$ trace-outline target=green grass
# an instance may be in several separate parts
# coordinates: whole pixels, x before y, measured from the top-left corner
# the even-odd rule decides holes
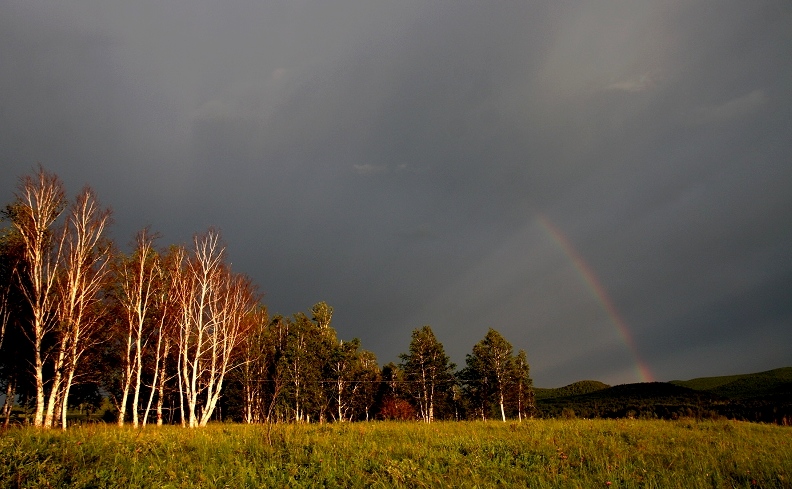
[[[651,488],[792,487],[792,430],[784,427],[728,421],[558,420],[536,420],[521,422],[373,423],[274,426],[269,445],[266,427],[223,424],[212,425],[205,429],[189,430],[176,427],[149,427],[142,431],[105,426],[77,427],[66,432],[14,429],[0,435],[0,486],[5,487],[462,487],[615,488],[642,487]]]

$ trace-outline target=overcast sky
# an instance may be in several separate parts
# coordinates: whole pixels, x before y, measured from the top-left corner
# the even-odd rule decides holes
[[[114,213],[113,237],[123,246],[146,224],[163,235],[160,244],[185,243],[211,225],[221,229],[234,270],[249,274],[260,287],[271,313],[290,315],[323,300],[335,307],[333,324],[342,339],[356,337],[385,364],[407,350],[412,330],[428,323],[458,366],[491,326],[527,352],[536,386],[556,387],[587,378],[616,383],[745,373],[792,365],[792,4],[784,1],[556,1],[202,0],[70,1],[0,0],[0,201],[10,203],[17,180],[39,163],[62,178],[72,196],[89,183]]]

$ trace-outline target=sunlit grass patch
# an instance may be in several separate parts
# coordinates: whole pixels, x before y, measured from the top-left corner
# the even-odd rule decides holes
[[[523,422],[366,423],[311,425],[274,425],[268,434],[268,427],[220,424],[192,431],[170,426],[140,430],[107,426],[79,427],[66,432],[13,429],[0,436],[0,479],[3,487],[318,487],[607,487],[675,487],[791,487],[792,451],[790,428],[726,421],[720,422],[615,420],[534,420]]]

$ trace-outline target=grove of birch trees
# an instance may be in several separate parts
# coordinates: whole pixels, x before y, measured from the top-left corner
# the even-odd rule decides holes
[[[175,423],[187,427],[201,427],[213,420],[233,420],[248,423],[353,421],[383,419],[517,419],[534,416],[533,392],[525,351],[514,355],[510,344],[492,328],[467,358],[465,367],[458,372],[429,326],[416,329],[399,364],[390,363],[381,368],[372,352],[362,349],[359,339],[342,341],[332,326],[333,307],[318,301],[307,313],[270,316],[252,279],[231,269],[220,233],[212,229],[195,235],[190,245],[160,246],[158,235],[147,228],[139,231],[124,251],[107,237],[112,211],[101,205],[93,190],[87,186],[70,202],[61,179],[40,167],[19,179],[14,201],[4,206],[0,234],[0,379],[3,424],[21,419],[39,428],[63,427],[102,408],[102,420],[137,427]]]

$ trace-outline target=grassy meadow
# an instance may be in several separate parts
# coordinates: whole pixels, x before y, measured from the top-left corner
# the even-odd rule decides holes
[[[519,422],[439,422],[435,424],[387,422],[273,426],[268,441],[267,426],[220,424],[193,430],[170,426],[138,430],[101,425],[74,427],[65,432],[16,428],[0,434],[0,484],[4,487],[413,487],[673,488],[792,487],[792,428],[732,421],[579,420],[535,420]]]

